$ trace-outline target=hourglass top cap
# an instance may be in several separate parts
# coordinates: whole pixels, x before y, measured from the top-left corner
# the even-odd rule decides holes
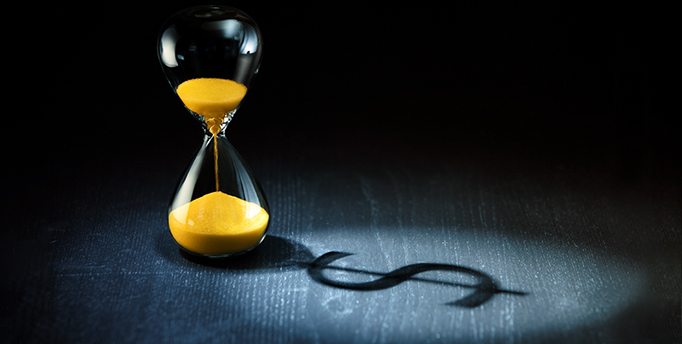
[[[259,27],[253,19],[242,11],[232,7],[211,5],[186,8],[172,15],[162,26],[158,38],[158,56],[163,68],[166,73],[173,71],[171,83],[176,85],[187,79],[202,77],[211,77],[231,79],[246,85],[250,82],[252,75],[257,73],[262,49],[262,40]]]

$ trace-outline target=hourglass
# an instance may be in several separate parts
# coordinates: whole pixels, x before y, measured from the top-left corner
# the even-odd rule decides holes
[[[225,130],[241,103],[258,71],[261,58],[262,42],[258,26],[248,15],[234,8],[222,6],[200,6],[183,10],[170,17],[160,31],[158,42],[158,56],[163,70],[171,86],[192,116],[202,125],[204,133],[203,143],[194,156],[173,194],[169,208],[168,217],[171,235],[182,249],[194,255],[213,258],[222,258],[247,252],[260,244],[265,237],[270,219],[267,202],[262,191],[247,165],[225,137]]]

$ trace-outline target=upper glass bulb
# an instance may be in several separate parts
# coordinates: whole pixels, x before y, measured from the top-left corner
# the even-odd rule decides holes
[[[199,6],[183,10],[170,17],[162,27],[158,39],[158,56],[163,70],[172,88],[180,97],[185,105],[195,117],[206,124],[208,130],[214,134],[229,121],[238,108],[243,98],[258,72],[263,48],[260,30],[254,20],[240,10],[225,6]]]

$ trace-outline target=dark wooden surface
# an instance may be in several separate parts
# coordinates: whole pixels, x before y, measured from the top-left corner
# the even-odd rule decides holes
[[[10,177],[3,179],[1,318],[2,340],[11,343],[156,343],[160,342],[281,343],[678,343],[682,340],[680,310],[682,245],[679,128],[666,117],[657,83],[663,69],[651,60],[659,48],[648,43],[647,9],[583,10],[560,6],[458,5],[448,12],[438,6],[371,8],[366,6],[323,9],[234,3],[261,24],[267,44],[260,76],[227,132],[232,143],[252,167],[269,199],[272,221],[268,237],[254,252],[222,263],[205,263],[181,255],[169,234],[166,217],[171,192],[200,140],[200,131],[167,86],[155,56],[157,28],[180,6],[97,7],[90,15],[74,18],[72,8],[52,8],[37,24],[51,36],[21,38],[32,75],[52,75],[48,109],[31,117],[42,126],[38,135],[2,141]],[[384,290],[375,282],[360,291],[326,284],[371,282],[422,263],[441,264],[455,271],[427,270]],[[454,304],[474,291],[480,273],[494,281],[498,292],[477,306]],[[312,261],[329,252],[350,252],[317,274]],[[8,117],[8,131],[20,129],[26,120]]]

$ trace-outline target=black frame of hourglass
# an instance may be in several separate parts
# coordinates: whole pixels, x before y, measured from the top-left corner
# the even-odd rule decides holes
[[[222,258],[245,253],[259,245],[265,237],[269,226],[269,207],[261,188],[245,162],[225,137],[225,130],[242,101],[236,107],[222,116],[219,132],[207,118],[193,111],[185,104],[188,110],[204,129],[204,140],[187,168],[174,193],[169,208],[169,223],[171,233],[181,249],[195,256],[214,258]],[[196,6],[179,11],[165,22],[160,31],[157,43],[159,62],[172,88],[177,94],[178,86],[186,81],[196,79],[222,79],[237,82],[249,88],[259,70],[262,52],[262,41],[260,30],[254,20],[240,10],[226,6]],[[191,207],[190,203],[215,191],[224,193],[260,207],[268,216],[261,236],[258,231],[248,235],[247,240],[240,236],[218,238],[201,232],[201,228],[188,239],[174,232],[172,211],[184,207]],[[214,209],[199,209],[203,213],[207,214]],[[191,223],[190,219],[185,219],[185,223]]]

